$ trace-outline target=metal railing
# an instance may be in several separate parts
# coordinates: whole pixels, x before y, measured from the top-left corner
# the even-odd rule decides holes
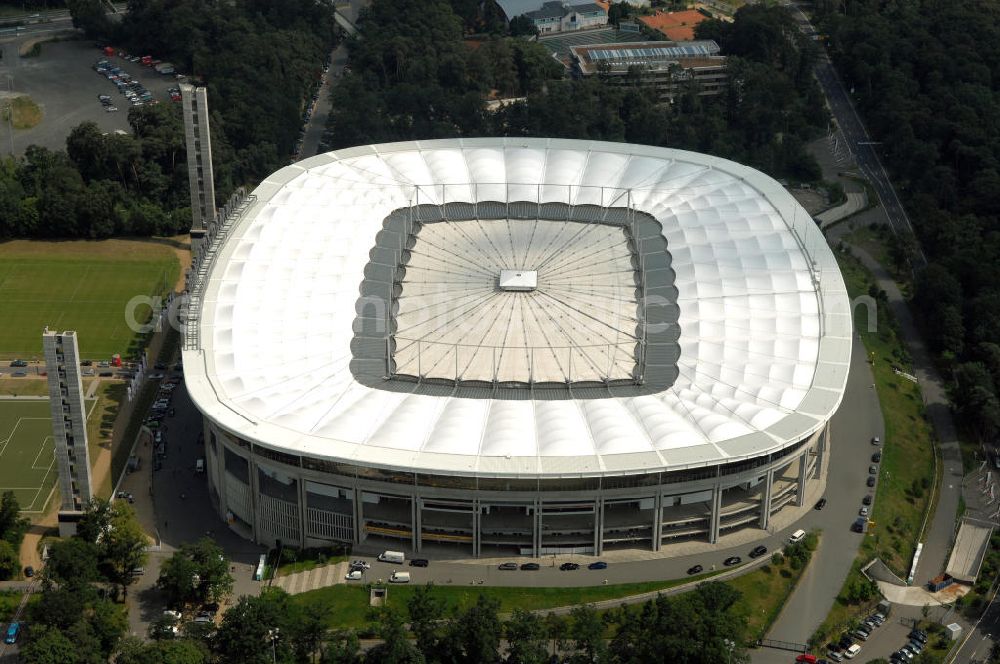
[[[232,196],[226,205],[218,211],[213,222],[208,225],[205,236],[196,242],[192,239],[192,265],[186,280],[186,296],[183,305],[182,348],[186,350],[201,350],[200,327],[201,306],[205,288],[214,263],[231,230],[257,200],[255,195],[247,193],[241,186]]]

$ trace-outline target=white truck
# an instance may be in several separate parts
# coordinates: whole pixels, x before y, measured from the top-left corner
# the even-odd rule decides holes
[[[397,564],[402,564],[405,560],[405,555],[403,552],[387,550],[381,553],[378,557],[379,561]]]

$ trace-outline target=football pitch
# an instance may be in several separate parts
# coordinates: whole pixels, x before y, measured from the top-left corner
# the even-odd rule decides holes
[[[126,308],[132,297],[157,295],[173,288],[179,271],[179,262],[172,249],[160,245],[123,241],[108,241],[117,244],[80,242],[48,243],[20,242],[0,243],[0,341],[0,357],[29,359],[41,356],[41,336],[43,328],[77,331],[82,359],[106,360],[115,353],[126,354],[135,336],[126,321]],[[149,308],[137,310],[139,318],[148,316]]]
[[[14,492],[24,513],[39,513],[43,511],[53,490],[58,472],[54,462],[50,407],[48,399],[0,399],[0,493],[10,490]],[[87,400],[88,416],[92,414],[97,400]]]

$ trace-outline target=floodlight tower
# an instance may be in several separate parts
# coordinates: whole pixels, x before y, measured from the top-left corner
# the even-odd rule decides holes
[[[85,506],[92,496],[92,486],[86,427],[86,415],[76,332],[70,331],[58,333],[45,328],[43,335],[43,348],[46,361],[54,442],[54,453],[58,471],[61,502],[58,520],[61,537],[76,534],[76,525]]]
[[[210,224],[214,222],[216,215],[210,132],[206,88],[193,86],[188,84],[181,84],[183,115],[185,134],[192,220],[191,235],[193,241],[202,239]]]

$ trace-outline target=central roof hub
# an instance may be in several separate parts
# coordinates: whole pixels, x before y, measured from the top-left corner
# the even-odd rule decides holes
[[[525,270],[501,269],[498,283],[500,291],[528,292],[536,290],[537,286],[537,270]]]

